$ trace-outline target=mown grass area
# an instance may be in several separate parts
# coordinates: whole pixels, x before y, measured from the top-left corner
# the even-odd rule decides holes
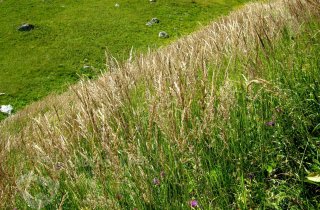
[[[181,39],[167,47],[145,55],[140,55],[132,61],[115,66],[112,71],[93,81],[83,81],[65,95],[47,99],[33,108],[24,110],[29,116],[21,112],[8,118],[0,124],[0,160],[0,208],[37,209],[253,209],[319,209],[320,182],[320,77],[320,30],[319,0],[298,1],[277,1],[267,4],[251,4],[242,9],[188,37]],[[14,129],[21,120],[25,120],[23,128]]]
[[[0,78],[0,93],[7,93],[0,97],[0,104],[12,104],[17,110],[32,102],[40,99],[52,92],[61,92],[78,80],[82,76],[94,77],[102,71],[106,71],[105,64],[105,50],[121,61],[127,59],[132,48],[136,51],[141,52],[167,44],[181,36],[191,32],[215,18],[224,14],[247,1],[245,0],[213,0],[209,1],[203,0],[180,0],[176,1],[168,0],[162,0],[151,3],[147,0],[143,1],[139,0],[83,0],[73,1],[51,0],[23,0],[18,2],[13,0],[5,0],[0,2],[0,67],[1,71]],[[23,23],[35,24],[35,30],[28,32],[20,32],[16,29]],[[160,23],[150,27],[144,25],[154,17],[159,19]],[[160,39],[157,34],[161,31],[165,31],[170,34],[170,39]],[[114,7],[117,2],[120,7]],[[0,119],[4,117],[0,112]],[[90,66],[88,69],[83,66]]]

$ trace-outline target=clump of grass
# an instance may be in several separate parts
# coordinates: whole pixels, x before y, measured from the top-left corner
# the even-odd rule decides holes
[[[83,81],[73,87],[65,95],[49,98],[7,119],[1,124],[0,143],[1,176],[0,185],[3,192],[0,196],[2,207],[35,208],[172,209],[200,208],[205,209],[237,209],[264,208],[287,209],[291,208],[318,209],[319,187],[316,183],[306,182],[305,177],[312,172],[319,173],[319,77],[319,2],[315,0],[297,1],[277,1],[266,4],[257,3],[251,4],[195,33],[159,50],[140,55],[123,63],[108,58],[109,73],[94,81]],[[24,188],[16,184],[31,171],[34,177],[33,184]],[[45,182],[59,187],[54,196],[49,195],[52,190]],[[16,128],[15,123],[22,120],[24,124]]]

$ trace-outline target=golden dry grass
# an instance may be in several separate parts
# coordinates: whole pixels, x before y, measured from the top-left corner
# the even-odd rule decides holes
[[[152,147],[152,126],[157,125],[164,135],[169,138],[172,144],[177,146],[177,152],[191,153],[192,149],[187,142],[191,139],[199,139],[215,125],[215,119],[219,116],[228,121],[228,112],[234,104],[233,82],[226,71],[222,81],[218,81],[219,71],[210,75],[211,66],[219,67],[221,62],[228,58],[232,60],[237,56],[252,56],[262,36],[272,45],[284,26],[289,24],[293,30],[297,30],[308,13],[317,13],[319,1],[315,0],[306,0],[280,1],[281,0],[261,3],[251,3],[225,17],[218,20],[198,31],[166,47],[140,55],[132,55],[131,59],[123,63],[119,63],[107,54],[106,64],[109,71],[95,80],[88,81],[84,80],[71,87],[69,91],[59,96],[50,96],[42,101],[32,104],[25,109],[9,117],[1,123],[0,128],[0,203],[9,202],[18,191],[16,185],[16,179],[27,167],[41,174],[44,167],[51,178],[55,179],[59,177],[60,170],[56,167],[62,168],[75,183],[81,178],[74,169],[79,154],[89,162],[93,162],[95,174],[102,176],[99,162],[103,161],[109,171],[113,171],[112,184],[116,187],[124,178],[123,171],[120,166],[118,152],[120,148],[128,154],[129,165],[135,166],[137,170],[133,177],[140,177],[132,187],[145,188],[143,198],[148,201],[147,179],[143,170],[138,170],[142,165],[147,164],[148,158],[140,154],[138,149],[144,140],[147,148]],[[191,116],[192,103],[197,103],[201,105],[201,119]],[[17,162],[9,166],[8,162],[11,151],[17,151],[21,152]],[[87,154],[85,150],[81,150],[80,141],[87,140],[93,154]],[[255,79],[258,72],[253,68],[248,68],[248,84]],[[144,125],[149,139],[138,139],[137,134]],[[115,202],[101,197],[100,202],[119,209]],[[220,101],[218,114],[214,110],[213,105],[216,100]],[[102,161],[98,155],[103,150],[106,154],[106,158]],[[98,205],[90,202],[90,195],[88,195],[87,205]],[[173,106],[181,112],[179,116],[173,110]],[[148,121],[147,125],[140,124],[141,121]],[[165,165],[165,157],[159,163]],[[223,84],[216,90],[218,82]],[[201,98],[196,94],[201,91]],[[194,129],[187,128],[191,124]]]

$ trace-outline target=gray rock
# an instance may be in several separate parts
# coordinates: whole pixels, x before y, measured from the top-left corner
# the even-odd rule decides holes
[[[20,31],[29,31],[34,29],[34,25],[26,23],[26,24],[21,25],[18,29]]]
[[[169,36],[166,32],[162,31],[160,32],[159,33],[159,38],[169,38]]]
[[[151,21],[151,22],[155,23],[159,23],[160,21],[160,20],[156,18],[152,18]]]
[[[146,23],[147,26],[151,26],[155,24],[157,24],[161,21],[160,20],[156,18],[152,18],[149,22]]]
[[[13,109],[14,108],[10,105],[1,105],[0,108],[0,112],[10,115]]]

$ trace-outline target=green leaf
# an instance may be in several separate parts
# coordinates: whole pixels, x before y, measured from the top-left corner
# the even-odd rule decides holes
[[[318,172],[314,172],[316,173],[311,173],[306,177],[309,181],[314,182],[320,183],[320,173]]]
[[[271,174],[273,170],[273,167],[270,165],[268,165],[266,169],[269,174]]]

